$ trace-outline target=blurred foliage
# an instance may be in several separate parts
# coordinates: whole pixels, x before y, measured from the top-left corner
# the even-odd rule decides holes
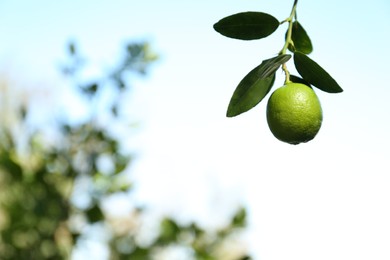
[[[119,108],[121,93],[129,89],[129,80],[133,74],[146,74],[149,67],[157,58],[146,43],[131,43],[126,46],[122,59],[110,72],[96,80],[81,80],[79,75],[86,65],[86,60],[80,53],[75,43],[69,43],[68,48],[68,59],[62,69],[63,73],[78,87],[78,95],[86,97],[86,101],[93,111],[88,119],[78,124],[60,121],[56,137],[49,139],[42,128],[30,133],[26,119],[28,115],[28,107],[19,109],[18,122],[23,132],[28,133],[22,152],[18,147],[23,140],[13,132],[12,127],[5,124],[0,126],[0,253],[2,260],[47,259],[71,259],[75,248],[82,246],[82,241],[88,238],[89,227],[102,226],[104,231],[106,246],[109,250],[109,259],[170,259],[166,252],[172,250],[186,251],[186,259],[249,259],[245,247],[237,248],[238,234],[245,227],[246,209],[239,209],[226,226],[215,230],[205,230],[195,223],[181,224],[172,217],[162,219],[157,234],[146,242],[140,241],[140,224],[148,213],[140,207],[135,207],[132,213],[124,217],[116,217],[102,207],[104,199],[116,194],[130,194],[133,186],[126,173],[132,161],[133,155],[124,153],[119,138],[110,133],[110,128],[124,120],[120,117]],[[111,120],[109,125],[99,123],[99,115],[94,107],[101,102],[99,92],[104,88],[114,88],[116,95],[106,107]],[[88,198],[84,203],[76,202],[81,193]]]

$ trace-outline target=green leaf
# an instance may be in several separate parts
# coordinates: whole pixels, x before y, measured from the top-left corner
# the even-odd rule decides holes
[[[88,95],[92,95],[96,94],[97,91],[99,86],[97,83],[92,83],[82,87],[82,91],[86,94]]]
[[[0,156],[0,167],[9,172],[9,174],[11,174],[12,179],[17,180],[21,180],[23,177],[23,170],[21,166],[16,161],[11,158],[10,154],[6,152],[7,153],[1,153]]]
[[[238,13],[224,18],[219,21],[214,25],[214,29],[221,34],[227,37],[243,40],[251,40],[264,38],[268,36],[274,32],[279,26],[279,22],[276,18],[271,15],[265,13],[259,12],[244,12],[242,13]]]
[[[313,51],[313,47],[310,39],[307,33],[300,23],[298,21],[294,21],[292,27],[292,36],[291,36],[294,46],[290,45],[288,47],[289,50],[293,52],[297,51],[301,52],[305,54],[309,54]]]
[[[125,156],[121,155],[117,155],[114,157],[115,161],[115,170],[114,174],[118,174],[124,171],[128,166],[130,161],[130,157]],[[115,151],[115,147],[113,150]]]
[[[160,236],[158,240],[160,243],[167,244],[176,241],[177,238],[179,233],[180,233],[180,228],[177,223],[173,220],[169,218],[164,218],[166,219],[163,219],[160,225]]]
[[[290,81],[291,81],[295,83],[299,83],[304,84],[310,87],[311,87],[310,83],[309,83],[305,80],[299,77],[294,75],[290,75]]]
[[[314,61],[304,54],[299,52],[294,52],[294,62],[297,70],[304,80],[321,90],[330,93],[339,93],[343,91],[343,90],[335,80],[319,65]]]
[[[151,249],[149,248],[145,248],[137,246],[134,250],[135,251],[132,251],[128,257],[129,258],[123,258],[126,259],[139,260],[150,259],[150,254],[149,256]]]
[[[87,217],[90,223],[95,223],[104,219],[104,217],[103,213],[98,205],[95,204],[93,207],[89,208],[86,212]]]
[[[68,45],[68,50],[70,55],[74,56],[76,53],[76,47],[74,42],[70,42]]]
[[[291,55],[286,54],[284,55],[280,55],[270,59],[264,61],[258,66],[248,73],[241,81],[235,90],[229,104],[227,112],[227,117],[233,117],[245,112],[253,108],[268,94],[272,87],[275,79],[275,74],[276,70],[280,67],[280,65],[288,61],[291,57]]]
[[[235,227],[244,227],[246,224],[246,209],[244,208],[240,208],[236,213],[233,218],[232,221],[232,225]]]

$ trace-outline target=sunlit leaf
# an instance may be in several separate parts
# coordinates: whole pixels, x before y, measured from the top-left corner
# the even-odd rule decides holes
[[[246,209],[244,208],[240,208],[236,213],[233,218],[232,223],[234,227],[244,227],[246,224]]]
[[[119,156],[119,155],[115,157],[115,170],[114,174],[118,174],[124,171],[128,165],[130,161],[130,158],[126,156]]]
[[[160,236],[158,240],[159,242],[164,244],[176,241],[177,237],[180,232],[180,228],[176,222],[171,219],[167,218],[163,219],[160,225]]]
[[[292,34],[291,36],[294,46],[290,45],[288,46],[289,50],[293,52],[297,51],[301,52],[305,54],[309,54],[313,51],[313,47],[310,39],[307,33],[301,24],[297,21],[294,21],[292,27]]]
[[[264,38],[270,35],[277,29],[279,25],[279,21],[274,17],[266,13],[258,12],[245,12],[239,13],[223,18],[214,25],[214,29],[221,34],[227,37],[244,40],[251,40]]]
[[[343,91],[337,82],[319,65],[314,61],[304,54],[299,52],[294,52],[294,62],[297,70],[304,80],[321,90],[330,93],[339,93]]]
[[[259,103],[269,92],[273,85],[275,78],[275,74],[276,70],[280,67],[280,65],[288,61],[291,57],[291,55],[280,55],[270,59],[264,61],[258,66],[248,73],[241,81],[234,92],[229,104],[227,112],[227,117],[233,117],[245,112],[251,109]]]
[[[206,232],[200,228],[195,222],[194,222],[190,224],[188,228],[189,230],[197,236],[201,236]]]

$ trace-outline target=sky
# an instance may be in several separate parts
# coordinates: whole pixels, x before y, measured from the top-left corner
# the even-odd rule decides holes
[[[340,94],[330,94],[315,90],[322,104],[324,119],[320,132],[312,142],[295,146],[283,143],[274,138],[267,126],[264,101],[251,111],[234,118],[225,118],[227,106],[234,89],[243,77],[263,60],[275,56],[283,46],[286,26],[282,25],[273,35],[260,41],[239,41],[224,37],[214,31],[212,25],[225,16],[244,11],[260,11],[270,13],[280,21],[289,16],[293,1],[227,0],[105,1],[101,0],[71,1],[18,1],[4,0],[0,2],[0,67],[15,77],[22,75],[21,80],[32,88],[43,88],[54,96],[59,109],[69,106],[70,101],[61,89],[53,89],[62,79],[57,70],[64,57],[66,43],[71,39],[76,39],[83,53],[104,68],[116,61],[118,46],[128,40],[147,40],[160,57],[146,78],[133,80],[134,89],[129,98],[129,113],[141,120],[141,130],[135,142],[139,155],[132,172],[138,183],[136,197],[160,213],[174,214],[184,221],[194,219],[206,226],[220,223],[242,203],[249,209],[249,225],[246,241],[255,259],[268,260],[291,259],[356,259],[390,259],[390,162],[390,116],[388,69],[390,32],[390,4],[387,0],[359,1],[298,1],[298,18],[310,36],[315,50],[310,56],[330,73],[345,91]],[[283,84],[283,74],[279,70],[274,88]],[[78,109],[69,109],[70,116],[77,116]],[[293,65],[290,61],[287,65],[294,72]]]

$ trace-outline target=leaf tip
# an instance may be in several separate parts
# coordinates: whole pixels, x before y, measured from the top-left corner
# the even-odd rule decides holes
[[[227,114],[226,112],[226,117],[229,118],[231,118],[235,116],[233,115],[228,112]]]
[[[234,105],[233,107],[230,103],[229,105],[226,113],[226,117],[231,118],[236,116],[240,114],[240,112],[239,114],[235,108],[234,110]]]

